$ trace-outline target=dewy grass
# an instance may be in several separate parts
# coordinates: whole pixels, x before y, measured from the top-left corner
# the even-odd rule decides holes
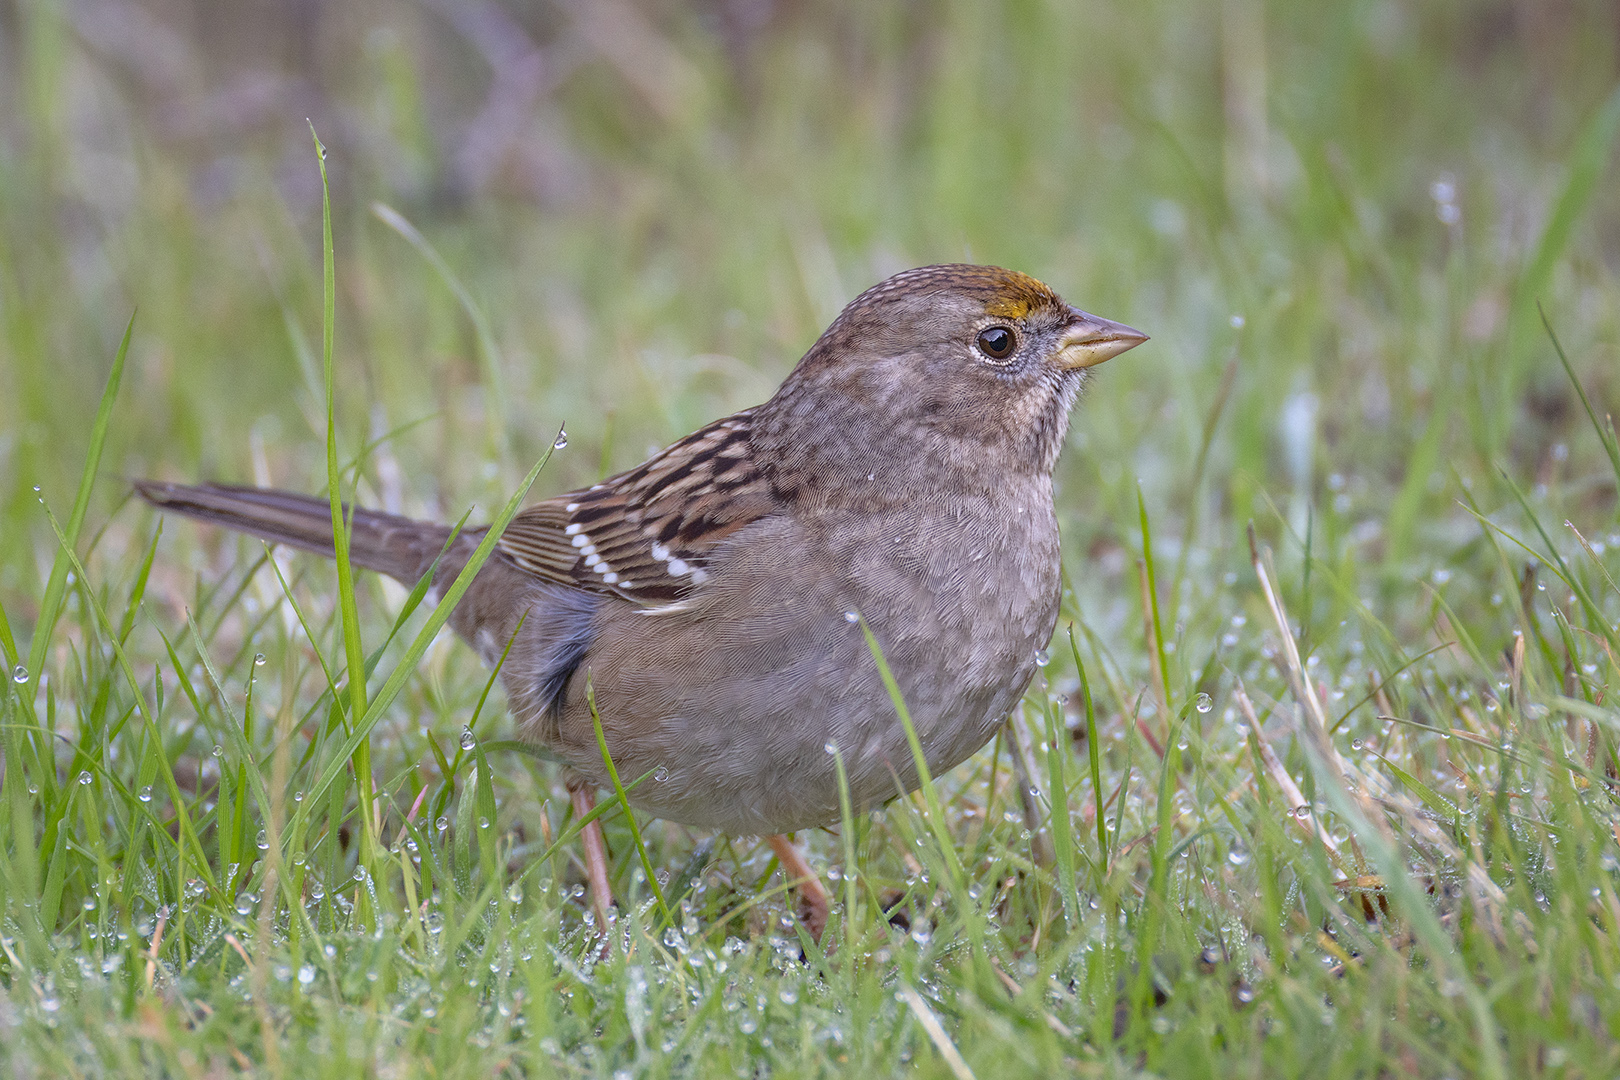
[[[219,135],[177,144],[160,117],[221,115],[203,95],[154,102],[85,43],[97,27],[26,14],[0,130],[0,493],[0,1070],[8,1075],[589,1076],[929,1075],[1604,1076],[1620,1072],[1620,846],[1616,842],[1620,577],[1614,398],[1614,78],[1599,18],[1578,5],[1537,26],[1544,84],[1526,90],[1524,39],[1469,34],[1443,5],[1329,9],[1308,20],[1266,5],[1258,35],[1193,7],[948,9],[918,25],[896,7],[819,4],[727,38],[670,8],[633,4],[665,65],[569,53],[488,197],[461,171],[458,98],[425,97],[467,71],[433,15],[391,10],[403,33],[322,29],[354,64],[296,78],[341,131],[329,196],[317,204],[307,141],[286,163]],[[417,514],[500,523],[567,415],[572,445],[545,464],[554,491],[589,484],[709,419],[762,399],[844,299],[900,265],[969,258],[1029,269],[1077,302],[1147,327],[1155,343],[1100,370],[1077,409],[1057,477],[1066,576],[1059,626],[1075,628],[1020,705],[1036,746],[1015,768],[1008,737],[915,795],[802,837],[835,902],[825,952],[806,946],[763,847],[626,816],[617,797],[599,801],[621,911],[607,945],[586,921],[576,835],[555,762],[524,752],[488,671],[443,632],[449,603],[360,574],[339,585],[328,563],[156,519],[127,499],[124,475],[250,478]],[[1270,95],[1253,110],[1233,72],[1262,72]],[[1055,64],[1101,34],[1136,45]],[[1251,566],[1243,532],[1251,518],[1272,562]],[[668,920],[639,878],[667,871]],[[1286,406],[1315,426],[1280,434]]]

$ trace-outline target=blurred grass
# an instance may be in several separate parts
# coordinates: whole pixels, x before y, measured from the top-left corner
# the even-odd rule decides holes
[[[1606,3],[1070,4],[478,4],[10,3],[0,12],[0,648],[28,670],[0,705],[0,1057],[18,1076],[259,1068],[268,1073],[691,1075],[971,1069],[978,1076],[1130,1071],[1274,1075],[1468,1075],[1489,1071],[1493,1046],[1512,1076],[1617,1072],[1616,635],[1620,484],[1570,377],[1602,420],[1620,397],[1620,188],[1614,181],[1620,25]],[[940,815],[917,797],[809,843],[840,904],[831,956],[796,939],[768,848],[639,823],[682,925],[660,932],[630,826],[609,813],[623,947],[599,961],[591,944],[554,774],[469,733],[488,676],[464,648],[440,640],[413,662],[404,590],[359,579],[360,634],[376,680],[405,679],[371,734],[381,848],[357,856],[359,784],[338,766],[354,731],[331,684],[345,654],[329,563],[279,554],[127,505],[127,476],[253,480],[317,492],[325,483],[320,184],[305,118],[328,146],[334,205],[336,453],[367,503],[448,520],[493,517],[567,421],[570,442],[547,463],[535,495],[589,482],[714,417],[763,399],[846,300],[893,269],[971,257],[1036,273],[1077,304],[1146,329],[1154,342],[1103,369],[1079,408],[1058,479],[1076,654],[1060,647],[1023,708],[1024,728],[939,782]],[[112,356],[139,309],[71,574],[38,497],[68,522]],[[1253,520],[1302,655],[1293,675],[1243,535]],[[53,565],[67,586],[59,623],[36,645]],[[1075,688],[1082,659],[1096,700],[1095,741]],[[1327,736],[1310,728],[1305,683],[1325,702]],[[1540,323],[1539,303],[1565,347],[1567,374]],[[1240,680],[1260,710],[1251,727],[1234,693]]]

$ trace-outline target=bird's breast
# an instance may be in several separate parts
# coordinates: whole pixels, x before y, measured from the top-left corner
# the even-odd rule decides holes
[[[866,633],[892,672],[932,771],[947,770],[983,746],[1027,685],[1056,622],[1059,580],[1057,536],[1049,485],[1035,485],[1001,499],[975,498],[859,514],[778,515],[749,525],[718,549],[704,587],[683,610],[648,615],[624,605],[602,606],[587,671],[620,773],[663,777],[643,783],[640,804],[662,817],[734,832],[780,832],[834,820],[839,806],[833,751],[843,758],[857,804],[873,805],[896,794],[895,777],[911,788],[917,776],[905,735]],[[601,771],[588,711],[580,699],[585,679],[575,680],[558,748],[588,774]]]

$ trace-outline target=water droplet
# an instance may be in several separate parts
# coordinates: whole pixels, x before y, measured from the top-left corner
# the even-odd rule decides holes
[[[566,448],[568,444],[568,437],[565,429],[560,429],[554,441],[553,448],[559,450]]]
[[[661,765],[656,768],[653,774],[653,779],[658,782],[663,782],[667,780],[670,774],[668,768]]]
[[[254,659],[254,666],[263,666],[268,662],[264,653],[256,653]]]
[[[92,783],[93,779],[92,774],[87,770],[83,770],[78,777],[78,782],[82,785],[88,785]]]
[[[312,983],[316,976],[316,970],[313,965],[306,964],[300,967],[298,974],[298,979],[299,983],[306,986]]]
[[[1241,866],[1246,864],[1249,860],[1249,853],[1244,849],[1240,847],[1234,847],[1229,852],[1227,857],[1229,862],[1234,866]]]
[[[153,798],[153,790],[151,785],[146,785],[141,788],[138,793],[138,799],[144,803],[150,803]]]
[[[838,751],[838,747],[835,741],[829,739],[824,745],[824,751],[829,755],[835,755]]]
[[[859,621],[859,615],[853,610],[844,612],[844,618],[846,622],[853,624]]]
[[[260,851],[267,851],[270,847],[266,831],[261,829],[258,833],[256,841],[256,845]]]
[[[520,904],[523,898],[523,892],[520,884],[514,883],[509,888],[506,893],[508,901],[513,904]]]
[[[1351,748],[1355,751],[1359,751],[1363,749],[1364,745],[1363,741],[1358,738],[1351,741]]]
[[[218,744],[215,744],[211,751],[212,756],[216,758],[222,758],[224,750],[222,745]]]
[[[1041,649],[1036,652],[1035,657],[1035,662],[1040,666],[1045,666],[1049,664],[1051,660],[1051,654],[1049,650],[1045,649]]]
[[[92,896],[86,896],[82,903],[83,910],[87,912],[92,912],[96,910],[98,905],[96,899]]]
[[[295,792],[293,796],[293,801],[296,803],[300,803],[304,798],[304,794],[301,790]]]
[[[796,1003],[799,997],[797,988],[790,985],[785,985],[779,989],[778,997],[784,1005],[792,1005]]]
[[[475,737],[470,727],[463,729],[459,742],[461,749],[466,750],[473,750],[475,743]]]
[[[13,681],[18,684],[24,684],[28,681],[29,675],[29,671],[25,665],[19,664],[13,670],[12,675]]]
[[[491,824],[490,820],[486,817],[480,816],[478,820],[478,827],[481,829],[488,829]]]
[[[1212,711],[1214,704],[1212,697],[1206,693],[1199,693],[1195,699],[1195,707],[1198,713],[1202,714],[1206,714]]]

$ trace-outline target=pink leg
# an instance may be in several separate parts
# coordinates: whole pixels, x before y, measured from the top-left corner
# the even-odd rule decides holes
[[[608,863],[603,832],[599,821],[593,820],[584,826],[580,834],[589,893],[600,933],[606,934],[608,924],[608,909],[614,904],[608,877]],[[582,819],[594,809],[595,801],[593,792],[584,785],[575,786],[571,783],[569,787],[572,806],[576,819]]]
[[[798,892],[801,919],[813,938],[819,942],[828,920],[830,909],[828,896],[819,878],[807,862],[802,853],[785,835],[777,834],[765,837],[780,862],[784,875]]]

